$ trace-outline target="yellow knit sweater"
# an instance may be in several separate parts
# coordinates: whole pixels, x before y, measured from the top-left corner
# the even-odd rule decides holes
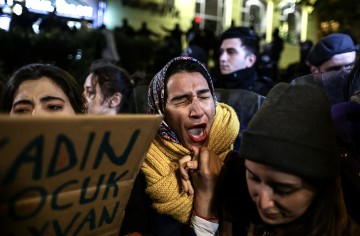
[[[152,206],[159,214],[166,214],[183,223],[189,222],[193,201],[193,196],[183,192],[179,183],[179,178],[177,173],[178,165],[178,160],[187,155],[192,153],[183,146],[167,140],[157,135],[153,141],[149,149],[141,169],[145,175],[147,183],[146,193],[149,194],[153,202]],[[235,112],[230,106],[218,102],[213,123],[210,130],[209,141],[207,147],[218,155],[223,162],[228,152],[232,149],[234,141],[238,134],[240,126],[239,121]]]

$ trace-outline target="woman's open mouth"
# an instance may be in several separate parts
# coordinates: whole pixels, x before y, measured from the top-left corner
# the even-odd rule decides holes
[[[200,143],[205,141],[207,139],[208,135],[207,131],[206,130],[206,124],[202,124],[193,126],[189,129],[188,128],[188,133],[191,140],[196,143]]]

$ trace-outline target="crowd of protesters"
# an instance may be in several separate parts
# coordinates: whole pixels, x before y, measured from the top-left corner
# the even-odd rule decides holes
[[[279,65],[285,43],[279,34],[279,29],[274,29],[273,38],[266,51],[260,51],[261,38],[251,27],[231,26],[218,37],[209,31],[201,30],[195,22],[186,32],[177,24],[171,29],[162,26],[163,37],[149,29],[145,22],[136,31],[125,18],[122,26],[109,31],[105,26],[92,30],[65,30],[57,24],[42,26],[38,35],[28,31],[24,35],[17,24],[8,32],[1,32],[0,43],[2,52],[0,58],[3,81],[0,105],[1,112],[12,115],[65,114],[115,114],[135,112],[131,107],[134,97],[133,89],[140,85],[147,88],[148,113],[163,115],[164,119],[143,163],[126,209],[121,235],[137,232],[144,235],[304,235],[358,235],[360,219],[360,151],[360,60],[357,54],[359,49],[349,34],[333,33],[320,38],[318,42],[300,41],[300,61],[281,71]],[[219,90],[234,90],[239,93],[255,94],[263,102],[249,123],[243,125],[238,106],[216,95]],[[242,136],[238,149],[234,149],[238,135]],[[43,22],[55,21],[55,16],[49,15]],[[52,88],[53,97],[48,95],[47,87]]]

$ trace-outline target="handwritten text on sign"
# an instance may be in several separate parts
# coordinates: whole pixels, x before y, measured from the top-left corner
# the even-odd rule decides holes
[[[117,217],[121,203],[119,196],[123,190],[119,184],[124,177],[128,174],[129,170],[122,168],[116,168],[125,165],[133,148],[137,141],[141,130],[137,129],[129,135],[127,140],[119,140],[124,147],[121,153],[116,153],[112,135],[110,131],[104,131],[99,137],[99,133],[91,132],[82,139],[86,140],[83,150],[79,151],[75,141],[68,135],[59,133],[55,138],[55,142],[48,143],[46,135],[39,135],[30,140],[17,150],[14,159],[0,181],[2,189],[13,190],[14,183],[21,181],[20,176],[24,176],[23,172],[27,172],[34,184],[23,188],[17,188],[7,201],[5,209],[9,221],[16,223],[28,222],[27,233],[31,235],[80,235],[82,231],[90,232],[113,223]],[[0,151],[15,141],[8,137],[0,140]],[[70,171],[79,173],[79,178],[66,178]],[[100,174],[90,174],[104,167],[104,161],[110,167],[98,172]],[[50,180],[52,184],[48,186],[43,184],[43,180]],[[42,218],[41,223],[36,219],[46,214],[47,218]],[[50,150],[51,155],[45,155],[45,150]],[[8,229],[7,233],[11,233],[12,229]],[[59,218],[64,211],[64,217]],[[104,203],[99,205],[100,200]],[[33,224],[34,220],[38,224]]]

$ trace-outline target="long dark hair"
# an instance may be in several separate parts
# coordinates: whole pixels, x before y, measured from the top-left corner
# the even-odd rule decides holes
[[[57,67],[51,65],[41,64],[28,64],[15,71],[6,83],[3,88],[2,96],[0,102],[0,111],[7,113],[11,112],[14,96],[21,83],[28,80],[36,80],[41,78],[46,77],[53,81],[56,85],[60,87],[67,96],[73,109],[74,109],[75,113],[86,113],[87,110],[86,101],[82,94],[82,90],[80,86],[74,78],[67,72]]]

